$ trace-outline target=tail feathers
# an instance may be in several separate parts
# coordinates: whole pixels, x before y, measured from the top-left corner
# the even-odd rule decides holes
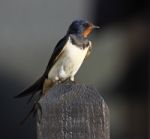
[[[25,90],[21,93],[16,96],[15,97],[15,98],[19,98],[24,97],[30,95],[34,96],[34,95],[37,91],[41,90],[43,85],[44,79],[42,76],[40,79],[39,79],[32,85],[27,89]]]
[[[19,98],[27,96],[31,95],[30,96],[30,97],[27,103],[27,104],[31,102],[35,103],[34,104],[33,107],[30,111],[22,121],[20,124],[22,125],[32,114],[33,116],[34,117],[35,117],[37,113],[38,108],[40,111],[40,118],[38,118],[38,120],[39,122],[42,116],[42,110],[40,104],[38,103],[41,97],[45,94],[46,94],[50,87],[51,88],[54,84],[55,83],[51,80],[43,78],[45,77],[43,76],[31,86],[27,89],[18,95],[14,97],[17,98]],[[39,91],[40,90],[42,91]]]
[[[23,125],[30,116],[33,115],[34,118],[37,114],[38,110],[39,110],[40,113],[38,118],[37,116],[38,119],[38,122],[42,121],[41,120],[42,114],[42,110],[41,106],[37,101],[33,106],[32,108],[26,116],[20,123],[20,125]]]
[[[48,90],[52,87],[53,87],[54,83],[55,85],[54,81],[47,79],[45,79],[43,87],[43,94],[46,94]]]
[[[41,92],[35,93],[37,92],[33,92],[29,99],[28,98],[27,104],[31,103],[29,102],[34,102],[34,103],[39,101],[43,94],[42,89]]]

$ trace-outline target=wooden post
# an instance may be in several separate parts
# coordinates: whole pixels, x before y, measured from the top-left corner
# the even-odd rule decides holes
[[[95,88],[85,85],[69,83],[63,83],[65,84],[60,84],[49,90],[48,94],[42,98],[39,102],[42,108],[42,118],[40,123],[39,124],[37,120],[37,138],[40,139],[109,139],[109,111],[107,106],[100,94]]]

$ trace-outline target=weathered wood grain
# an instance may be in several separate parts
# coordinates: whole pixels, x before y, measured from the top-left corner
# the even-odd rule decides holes
[[[94,87],[92,87],[85,85],[69,83],[64,83],[66,84],[60,84],[49,90],[48,94],[41,99],[40,102],[42,109],[43,115],[42,113],[42,118],[40,123],[37,122],[37,138],[40,139],[109,139],[109,111],[107,106],[100,94]]]

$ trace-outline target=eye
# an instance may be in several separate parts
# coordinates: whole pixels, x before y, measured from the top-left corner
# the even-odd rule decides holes
[[[89,26],[89,24],[87,23],[85,23],[82,25],[86,28],[90,27]]]

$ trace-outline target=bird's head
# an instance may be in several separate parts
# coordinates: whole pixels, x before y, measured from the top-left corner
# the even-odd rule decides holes
[[[87,38],[89,34],[94,30],[92,29],[99,28],[99,26],[96,26],[94,25],[90,22],[86,20],[76,20],[74,21],[73,21],[68,30],[67,34],[70,34],[81,35],[85,38]]]

